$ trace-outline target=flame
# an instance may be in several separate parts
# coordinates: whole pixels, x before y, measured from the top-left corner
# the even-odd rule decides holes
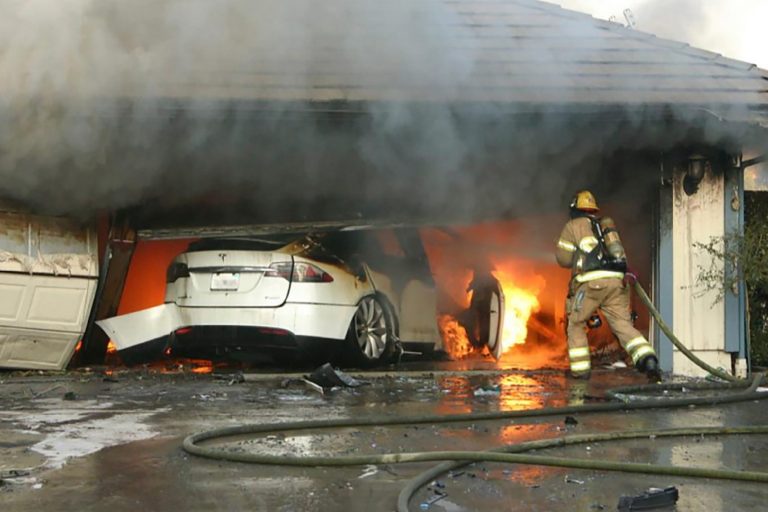
[[[209,374],[213,372],[213,364],[209,361],[194,361],[195,364],[199,364],[202,366],[197,366],[191,370],[192,373],[199,374]]]
[[[501,354],[507,353],[515,345],[525,343],[528,336],[528,323],[532,314],[538,312],[541,307],[538,297],[539,290],[535,288],[524,288],[516,284],[514,274],[502,268],[492,273],[498,279],[504,294],[504,321],[501,340],[502,345]]]
[[[113,341],[111,340],[109,340],[107,346],[107,354],[113,354],[117,352],[117,348]]]
[[[439,329],[443,342],[444,349],[455,359],[463,359],[480,352],[470,343],[465,327],[461,326],[457,319],[451,315],[445,314],[438,317],[438,323]]]

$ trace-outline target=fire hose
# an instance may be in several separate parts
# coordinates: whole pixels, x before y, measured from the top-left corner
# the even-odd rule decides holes
[[[670,437],[768,434],[768,425],[741,427],[698,427],[671,429],[627,431],[567,436],[509,445],[488,451],[449,451],[409,452],[357,455],[305,456],[234,451],[201,443],[216,439],[257,434],[261,435],[312,430],[426,424],[437,424],[551,417],[576,414],[657,409],[696,406],[709,406],[766,399],[768,394],[757,390],[765,378],[761,375],[755,376],[751,382],[735,378],[706,364],[684,347],[665,324],[642,288],[636,283],[638,293],[670,340],[695,363],[716,376],[727,376],[728,383],[685,384],[685,388],[700,390],[727,390],[731,392],[717,395],[676,398],[626,399],[632,393],[678,389],[682,384],[656,384],[612,389],[607,395],[615,399],[624,397],[623,401],[512,411],[498,411],[453,415],[426,415],[406,417],[387,416],[242,425],[211,430],[187,436],[183,442],[183,449],[190,454],[216,460],[272,465],[316,467],[323,466],[353,466],[371,464],[388,464],[430,461],[445,461],[409,481],[398,496],[397,511],[408,512],[410,499],[420,488],[442,474],[474,462],[485,461],[686,477],[768,482],[768,472],[755,472],[673,466],[547,456],[527,453],[531,451],[580,444],[632,439],[650,439]]]

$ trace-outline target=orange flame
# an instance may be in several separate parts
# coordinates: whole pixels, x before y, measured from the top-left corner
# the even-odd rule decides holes
[[[479,354],[483,356],[490,356],[486,346],[481,349],[475,348],[470,342],[465,328],[460,324],[456,318],[451,315],[443,314],[438,317],[438,325],[443,343],[444,350],[448,353],[455,359],[463,359],[475,354]]]
[[[107,354],[113,354],[117,352],[117,348],[113,341],[111,340],[109,340],[107,346]]]
[[[528,335],[528,323],[532,314],[538,312],[541,306],[538,297],[539,287],[524,288],[516,284],[515,276],[501,265],[497,265],[497,270],[493,273],[501,285],[504,295],[504,321],[501,340],[502,346],[501,353],[507,353],[513,346],[525,343]]]

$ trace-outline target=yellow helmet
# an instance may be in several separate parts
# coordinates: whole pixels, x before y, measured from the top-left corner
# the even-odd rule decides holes
[[[583,190],[576,193],[571,202],[570,208],[589,212],[595,212],[599,211],[599,207],[593,194],[587,190]]]

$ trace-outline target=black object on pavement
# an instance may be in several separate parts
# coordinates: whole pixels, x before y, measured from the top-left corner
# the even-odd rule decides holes
[[[679,497],[678,489],[673,486],[662,489],[658,488],[652,488],[639,495],[633,496],[622,496],[619,501],[618,510],[622,512],[629,511],[635,511],[650,510],[675,505]]]
[[[339,370],[333,368],[330,363],[326,363],[315,370],[309,375],[305,376],[305,380],[314,385],[320,388],[324,391],[337,387],[351,387],[353,388],[368,384],[368,382],[361,381],[350,376]]]

